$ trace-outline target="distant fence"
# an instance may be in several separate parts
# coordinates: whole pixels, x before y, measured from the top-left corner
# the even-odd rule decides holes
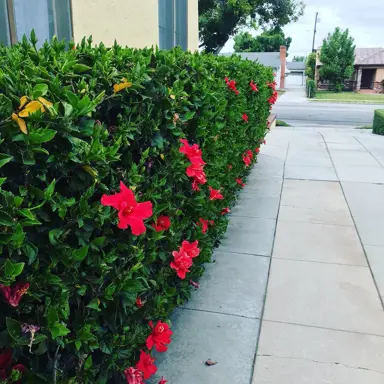
[[[332,84],[328,81],[323,81],[319,80],[317,84],[317,89],[320,90],[331,90],[329,91],[335,90],[334,84]],[[377,93],[384,93],[384,81],[380,81],[382,82],[373,82],[371,85],[370,89],[374,90]],[[357,86],[357,82],[355,81],[348,80],[344,82],[344,91],[355,91]],[[365,89],[367,88],[362,88]]]

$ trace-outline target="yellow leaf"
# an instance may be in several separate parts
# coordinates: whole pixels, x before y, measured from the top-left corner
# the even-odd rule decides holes
[[[19,116],[22,117],[27,117],[31,114],[39,110],[41,110],[41,112],[44,112],[45,110],[44,106],[38,101],[34,100],[36,101],[32,101],[26,105],[26,106],[23,110],[19,112]]]
[[[164,160],[165,158],[164,154],[160,154],[161,159]]]
[[[43,104],[45,107],[50,108],[48,107],[53,107],[53,103],[52,103],[44,98],[43,97],[39,97],[38,99],[42,105]]]
[[[133,191],[135,191],[137,188],[137,186],[132,186],[129,188]]]
[[[170,97],[171,99],[175,100],[175,95],[171,94]]]
[[[26,124],[24,120],[20,118],[14,113],[12,115],[12,120],[18,124],[20,131],[24,133],[24,134],[28,134],[28,132]]]
[[[28,101],[28,100],[27,96],[23,96],[20,98],[20,102],[19,109],[23,108],[24,106]]]
[[[88,165],[84,165],[82,168],[87,172],[94,178],[96,178],[98,174],[96,173],[98,172],[89,166]]]
[[[116,84],[113,86],[114,92],[115,93],[119,92],[124,89],[127,88],[131,87],[132,85],[132,83],[127,81],[125,81],[119,84]]]

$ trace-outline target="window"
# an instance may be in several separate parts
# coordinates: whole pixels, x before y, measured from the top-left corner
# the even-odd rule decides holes
[[[0,41],[7,45],[21,40],[24,34],[28,36],[34,28],[38,41],[38,46],[41,46],[46,40],[50,40],[55,35],[60,39],[65,39],[68,41],[72,39],[71,17],[70,0],[0,0]]]
[[[188,37],[187,30],[188,0],[159,0],[159,45],[161,49],[169,49],[177,45],[181,46],[185,51],[188,47],[187,38]]]

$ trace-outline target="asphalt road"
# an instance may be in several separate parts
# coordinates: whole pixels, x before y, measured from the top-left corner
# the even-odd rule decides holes
[[[311,102],[303,97],[303,91],[295,90],[288,90],[276,104],[273,109],[273,113],[277,114],[277,118],[286,122],[292,125],[342,125],[352,127],[358,127],[368,125],[372,125],[374,109],[384,109],[384,105],[334,103],[318,102]]]

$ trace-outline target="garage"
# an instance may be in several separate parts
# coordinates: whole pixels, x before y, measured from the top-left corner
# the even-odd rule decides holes
[[[285,86],[286,88],[293,87],[304,87],[305,85],[305,63],[303,62],[287,62],[287,73],[285,81]]]
[[[292,87],[297,87],[304,86],[304,76],[303,72],[293,72],[291,71],[287,76],[285,81],[285,85],[287,88]]]

